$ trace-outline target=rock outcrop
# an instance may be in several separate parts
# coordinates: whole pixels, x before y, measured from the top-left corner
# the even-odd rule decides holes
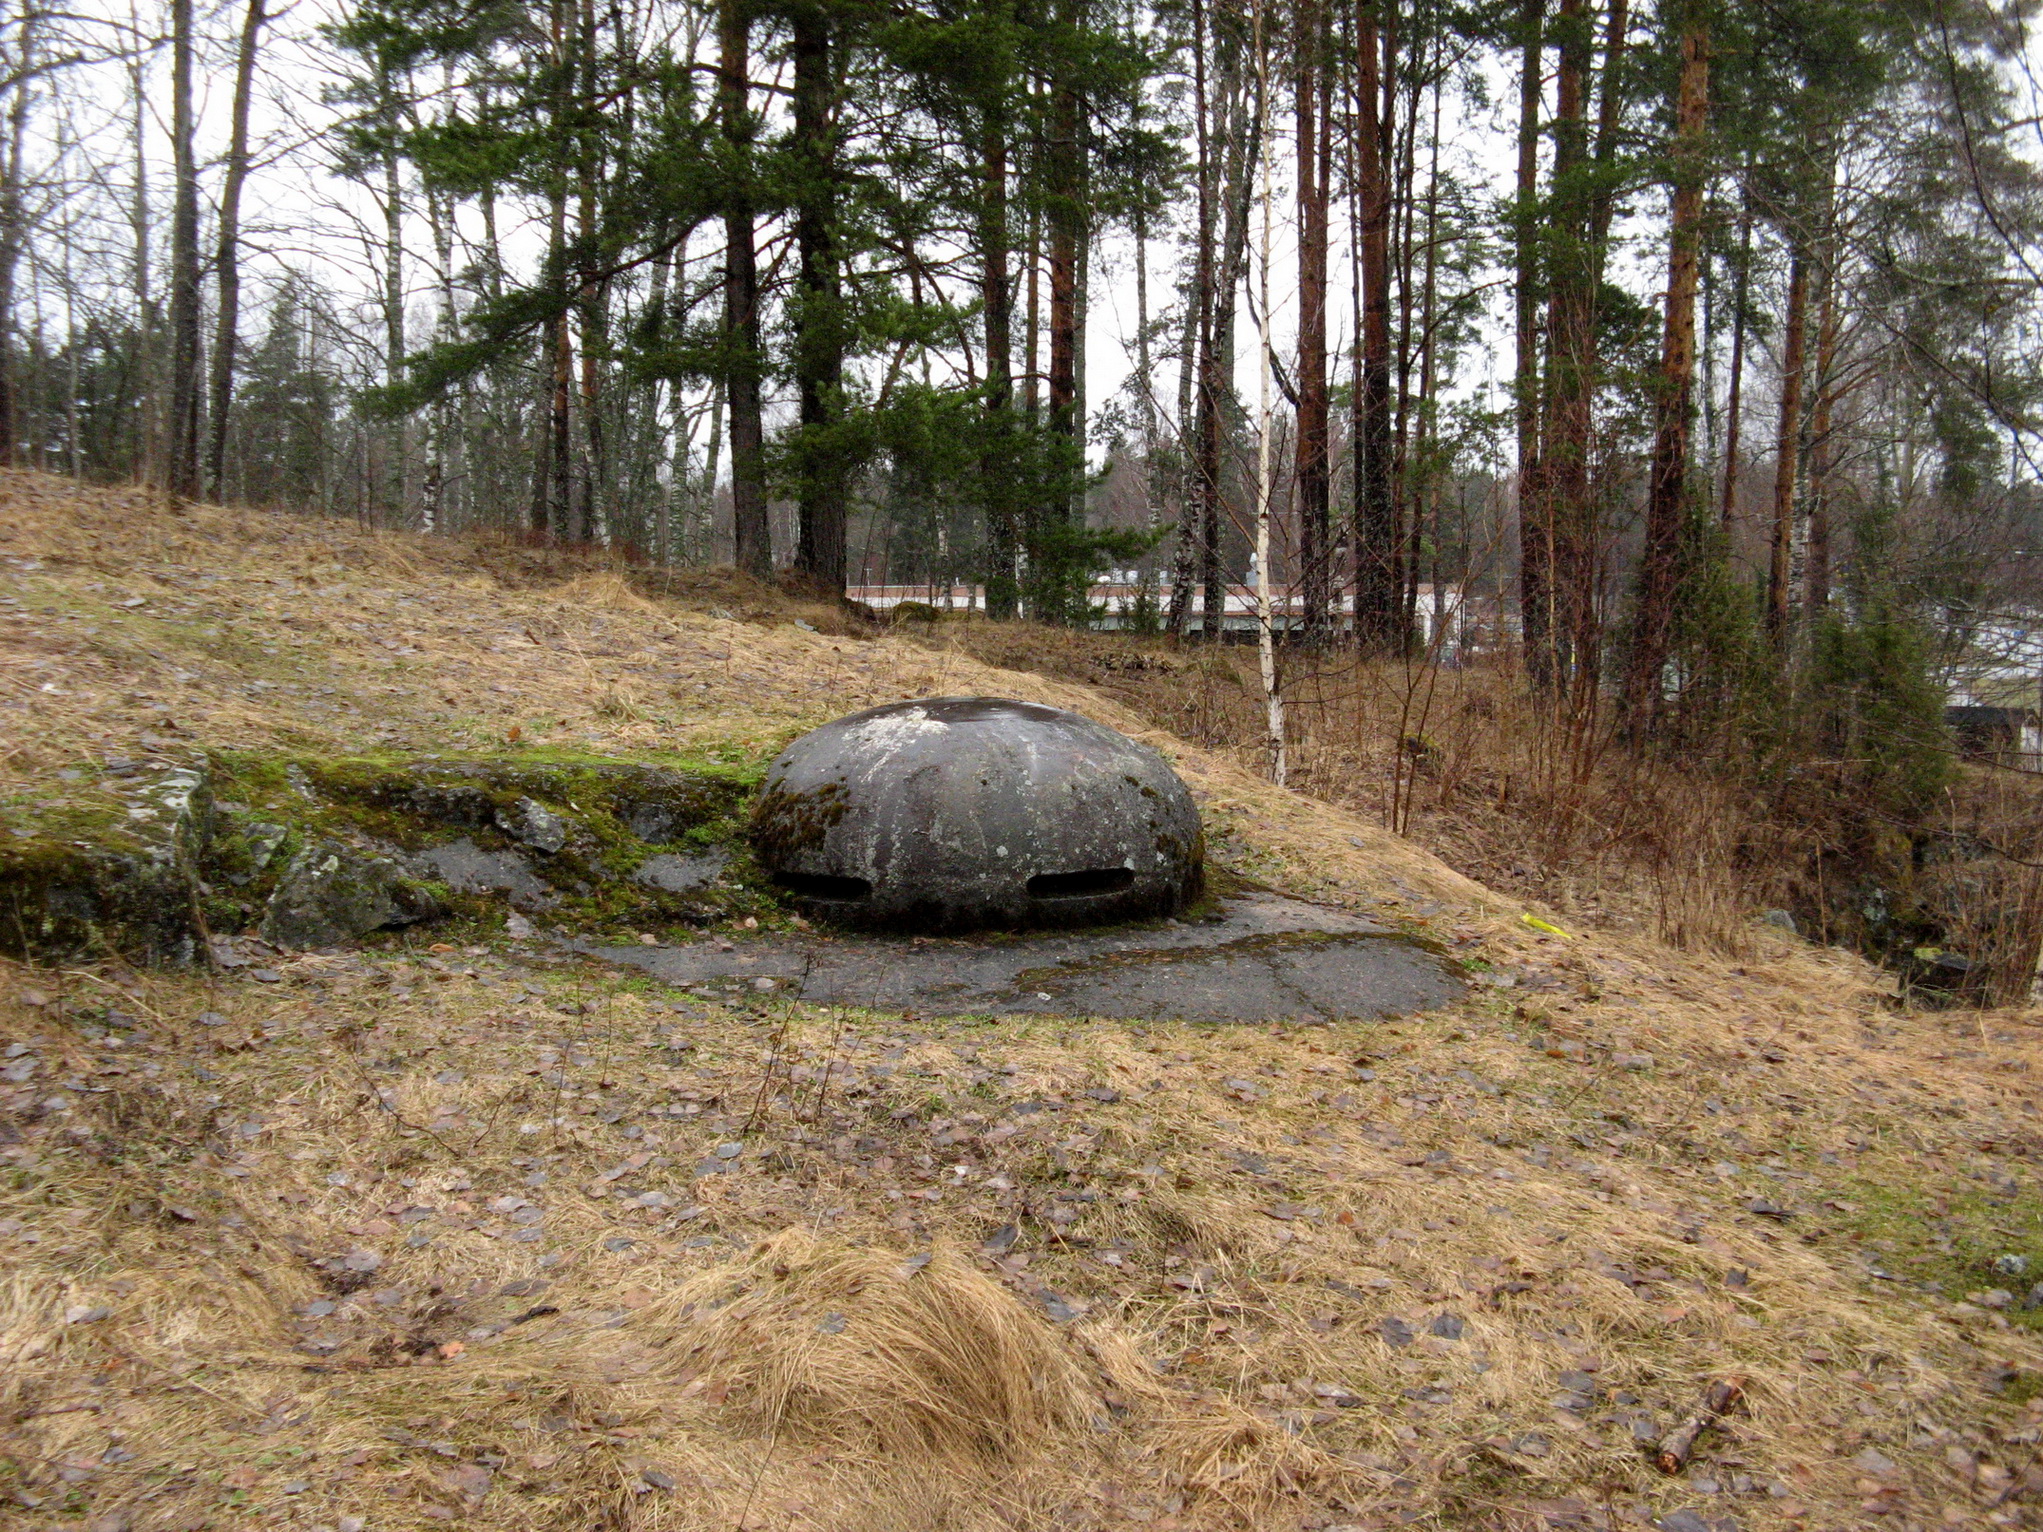
[[[150,965],[201,959],[209,937],[250,930],[279,948],[331,947],[382,930],[447,919],[501,924],[508,909],[585,929],[610,922],[699,923],[772,902],[743,848],[740,820],[754,787],[746,774],[718,768],[591,759],[452,758],[267,760],[223,754],[175,767],[110,767],[95,779],[47,802],[0,811],[0,951],[42,962],[115,954]]]

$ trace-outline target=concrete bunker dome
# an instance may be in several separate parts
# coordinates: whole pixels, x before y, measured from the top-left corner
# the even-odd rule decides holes
[[[804,912],[841,925],[920,932],[1093,924],[1175,913],[1199,896],[1203,881],[1203,843],[1198,813],[1183,782],[1156,751],[1075,712],[998,697],[939,697],[896,703],[837,719],[796,740],[770,766],[752,821],[752,843],[763,865]]]

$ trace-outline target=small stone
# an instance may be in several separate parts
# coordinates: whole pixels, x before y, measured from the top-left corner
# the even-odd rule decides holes
[[[1433,1317],[1428,1326],[1428,1330],[1431,1335],[1445,1340],[1458,1341],[1464,1336],[1465,1322],[1462,1316],[1449,1312],[1444,1312]]]
[[[1037,1296],[1044,1312],[1054,1323],[1067,1323],[1080,1317],[1086,1311],[1083,1307],[1049,1290],[1045,1290]]]
[[[669,893],[684,894],[697,892],[714,884],[729,862],[727,854],[719,851],[691,855],[660,853],[647,858],[632,875],[635,882]]]
[[[558,816],[531,797],[521,797],[507,809],[499,809],[495,816],[497,827],[513,839],[549,855],[561,851],[567,842],[567,827]]]
[[[1378,1330],[1381,1337],[1392,1348],[1401,1349],[1410,1345],[1414,1338],[1414,1332],[1409,1323],[1396,1315],[1387,1315],[1380,1320]]]
[[[1897,1463],[1874,1447],[1866,1447],[1852,1459],[1853,1466],[1863,1472],[1874,1476],[1883,1476],[1895,1473],[1898,1468]]]

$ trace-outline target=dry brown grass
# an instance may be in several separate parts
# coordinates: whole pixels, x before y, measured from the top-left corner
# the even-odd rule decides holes
[[[1291,784],[1302,792],[1387,825],[1485,886],[1543,904],[1567,920],[1619,932],[1649,932],[1671,945],[1749,959],[1753,915],[1781,903],[1812,859],[1816,837],[1784,825],[1770,802],[1749,788],[1667,760],[1642,759],[1619,745],[1611,719],[1574,720],[1531,705],[1522,675],[1505,662],[1485,659],[1455,670],[1418,662],[1362,660],[1341,648],[1284,655]],[[1107,690],[1133,712],[1256,771],[1263,766],[1265,707],[1247,651],[981,623],[943,630],[950,641],[992,661],[1041,652],[1047,669]]]
[[[1648,1469],[1612,1396],[1627,1393],[1664,1428],[1726,1373],[1751,1379],[1751,1412],[1728,1422],[1698,1473],[1782,1487],[1735,1504],[1742,1526],[1851,1526],[1891,1500],[1901,1526],[1989,1508],[1945,1463],[1953,1449],[2020,1473],[2031,1420],[1982,1391],[1995,1366],[2043,1367],[2028,1333],[1868,1285],[1840,1203],[1924,1176],[1923,1156],[1961,1182],[1980,1141],[2023,1144],[2022,1044],[1957,1060],[1942,1022],[1885,1015],[1852,964],[1811,969],[1787,951],[1775,980],[1496,931],[1483,943],[1524,985],[1425,1022],[1288,1031],[1036,1023],[912,1025],[891,1017],[666,1007],[605,973],[515,952],[294,960],[279,985],[134,975],[115,996],[143,1025],[120,1047],[17,1005],[8,1032],[39,1064],[7,1107],[16,1133],[0,1224],[14,1278],[0,1319],[15,1486],[59,1509],[68,1494],[159,1527],[258,1513],[274,1524],[427,1525],[444,1509],[497,1526],[725,1526],[820,1527],[1124,1525],[1283,1528],[1420,1513],[1450,1525],[1508,1525],[1529,1506],[1572,1500],[1620,1514],[1698,1501]],[[1569,1369],[1591,1371],[1604,1396],[1585,1412],[1551,1407]],[[764,1078],[792,1084],[755,1133],[737,1137]],[[1758,1194],[1797,1210],[1790,1228],[1743,1211]],[[698,1174],[718,1144],[743,1142],[734,1173]],[[818,1121],[806,1085],[827,1067],[837,1084]],[[1940,1118],[1914,1105],[1914,1075],[1934,1078]],[[1874,1476],[1853,1465],[1868,1445],[1902,1466]],[[1020,1235],[997,1257],[978,1243],[1010,1222]],[[1610,1063],[1638,1045],[1659,1055],[1645,1071]]]
[[[873,1458],[903,1461],[1030,1455],[1082,1428],[1102,1406],[1090,1395],[1082,1373],[1042,1322],[1026,1314],[1000,1286],[944,1246],[907,1261],[888,1250],[852,1247],[792,1227],[759,1243],[740,1264],[702,1274],[676,1294],[685,1314],[702,1313],[682,1365],[720,1378],[759,1429],[850,1444]]]
[[[1762,1529],[2030,1525],[2043,1357],[2026,1314],[1963,1302],[2005,1249],[2041,1268],[2033,1013],[1914,1014],[1863,963],[1758,931],[1748,958],[1670,950],[1643,931],[1541,935],[1508,903],[1349,812],[1271,789],[1228,755],[1156,735],[1200,790],[1223,857],[1293,888],[1402,913],[1484,968],[1466,1000],[1426,1019],[1295,1029],[954,1020],[707,1004],[534,945],[276,958],[274,983],[229,975],[0,972],[0,1525],[204,1526],[774,1529],[1641,1527],[1680,1508]],[[510,726],[593,750],[762,749],[830,712],[915,692],[1001,689],[1142,728],[1136,702],[927,645],[719,619],[597,569],[521,586],[486,573],[481,555],[288,520],[191,513],[223,549],[206,611],[182,616],[193,574],[123,609],[138,567],[200,569],[187,520],[12,479],[7,556],[43,549],[43,569],[14,575],[8,673],[36,679],[7,771],[26,790],[78,755],[301,740],[499,748]],[[1632,1422],[1668,1428],[1726,1375],[1748,1378],[1750,1408],[1725,1420],[1681,1479],[1651,1469]],[[213,650],[180,636],[210,626],[236,640]],[[320,685],[363,712],[319,715]],[[126,697],[169,702],[172,731]]]

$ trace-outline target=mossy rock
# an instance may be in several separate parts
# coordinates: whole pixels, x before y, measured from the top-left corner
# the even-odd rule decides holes
[[[701,923],[778,907],[741,837],[758,770],[683,761],[625,761],[560,754],[508,757],[274,757],[225,751],[202,763],[125,782],[92,783],[58,799],[0,803],[0,948],[41,962],[117,953],[148,964],[188,962],[201,954],[204,935],[254,929],[279,947],[330,946],[381,930],[452,916],[486,927],[502,922],[506,902],[574,930],[634,924]]]
[[[0,950],[31,962],[118,955],[145,964],[189,963],[198,953],[197,869],[210,838],[213,816],[210,773],[194,765],[127,777],[112,776],[77,790],[9,802],[0,811]]]
[[[361,854],[352,848],[323,840],[304,847],[283,869],[259,929],[264,939],[279,947],[294,948],[337,945],[374,931],[431,920],[447,913],[447,906],[392,858]]]

